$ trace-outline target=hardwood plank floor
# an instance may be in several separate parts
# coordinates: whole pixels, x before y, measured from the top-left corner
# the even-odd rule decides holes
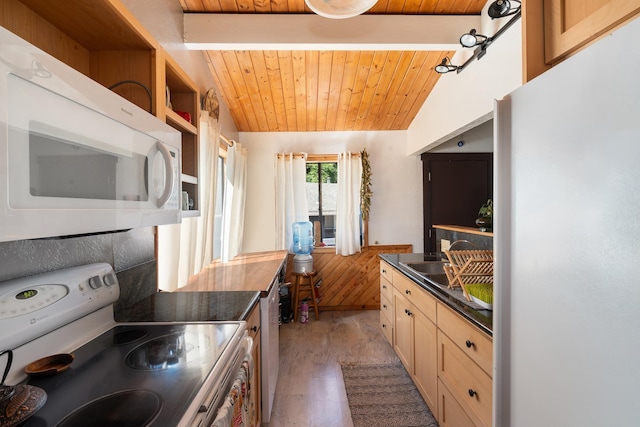
[[[341,362],[350,363],[366,362],[371,363],[391,361],[397,360],[397,356],[380,331],[378,310],[366,310],[364,311],[329,311],[321,312],[319,321],[315,321],[315,315],[311,313],[307,324],[292,322],[280,326],[280,359],[279,374],[269,427],[353,427],[340,366]]]

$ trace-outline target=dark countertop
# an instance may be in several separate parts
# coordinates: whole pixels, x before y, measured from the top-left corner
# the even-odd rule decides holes
[[[193,322],[216,321],[235,321],[246,320],[253,307],[260,301],[260,291],[214,291],[212,292],[158,292],[130,306],[115,312],[115,321],[120,322]]]
[[[388,263],[431,294],[439,300],[457,312],[483,331],[492,337],[493,323],[493,312],[482,308],[476,309],[469,306],[455,298],[445,291],[422,277],[414,274],[399,263],[404,263],[419,262],[425,260],[425,254],[406,253],[400,254],[381,254],[380,258]]]

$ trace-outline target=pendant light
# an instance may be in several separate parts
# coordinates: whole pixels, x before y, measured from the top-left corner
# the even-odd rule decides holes
[[[343,19],[353,17],[364,13],[376,4],[377,0],[305,0],[306,5],[315,13],[321,16],[332,19]]]

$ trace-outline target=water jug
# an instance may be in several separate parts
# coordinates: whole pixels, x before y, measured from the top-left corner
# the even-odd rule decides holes
[[[293,253],[298,254],[307,255],[312,253],[313,249],[313,226],[311,222],[307,221],[297,222],[293,223]]]

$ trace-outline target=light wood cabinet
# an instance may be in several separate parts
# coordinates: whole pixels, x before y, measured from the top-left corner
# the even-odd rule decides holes
[[[463,353],[489,375],[492,376],[493,360],[493,342],[487,335],[471,325],[455,312],[440,302],[437,307],[438,327],[460,348]]]
[[[261,426],[261,385],[260,380],[261,376],[260,331],[261,327],[260,308],[258,303],[252,310],[247,320],[248,335],[253,339],[252,354],[254,365],[253,375],[251,377],[251,392],[249,404],[249,412],[250,426],[257,427]]]
[[[425,400],[435,417],[437,417],[437,359],[436,355],[437,335],[435,322],[436,318],[436,301],[432,296],[401,274],[393,270],[392,275],[393,281],[394,341],[394,349],[412,378],[417,388]]]
[[[640,3],[636,0],[529,0],[523,3],[523,40],[524,62],[524,82],[529,81],[549,68],[611,31],[627,22],[640,13]]]
[[[383,333],[390,345],[393,345],[393,332],[394,328],[393,315],[393,290],[391,281],[392,279],[391,273],[392,267],[384,261],[380,261],[380,323]]]
[[[469,417],[441,380],[438,380],[438,422],[440,427],[475,427],[475,424]]]
[[[437,343],[437,326],[418,309],[413,314],[414,324],[413,345],[414,343],[413,354],[414,358],[413,365],[413,380],[430,408],[433,408],[432,411],[437,420],[438,415],[437,402],[437,358],[434,353]]]
[[[492,379],[463,353],[461,349],[439,329],[438,334],[438,377],[447,388],[470,419],[478,426],[491,426],[492,399]]]
[[[393,267],[387,263],[383,261],[380,261],[380,276],[384,278],[389,282],[392,282],[392,275]]]
[[[388,310],[382,306],[388,297],[388,287],[392,285],[392,297],[391,302],[393,330],[391,342],[396,353],[411,376],[417,388],[441,426],[461,427],[470,426],[490,426],[492,421],[492,398],[493,342],[489,336],[388,263],[381,261],[381,321],[386,321]]]
[[[142,25],[119,0],[76,0],[54,1],[30,0],[2,0],[0,4],[0,25],[33,44],[66,64],[174,127],[182,134],[182,186],[194,201],[194,211],[186,214],[198,215],[198,142],[199,93],[195,84]],[[170,88],[173,111],[166,106],[166,87]],[[192,115],[190,124],[174,111],[183,111]]]
[[[544,0],[545,42],[545,62],[553,63],[590,42],[638,13],[640,9],[640,3],[636,0],[576,0],[572,1]]]
[[[437,347],[438,355],[438,378],[449,394],[449,400],[453,399],[475,426],[491,426],[492,420],[492,357],[493,353],[492,340],[443,304],[438,303],[437,307],[438,325]],[[443,402],[439,400],[440,416],[440,420],[444,421],[447,417]],[[439,393],[440,400],[445,397]]]

